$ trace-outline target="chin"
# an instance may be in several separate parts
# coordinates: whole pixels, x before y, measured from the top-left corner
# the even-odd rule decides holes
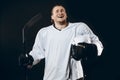
[[[65,22],[67,20],[65,19],[60,19],[62,20],[58,20],[58,22]]]
[[[64,20],[60,20],[62,21],[57,21],[61,23],[65,22],[65,20]]]

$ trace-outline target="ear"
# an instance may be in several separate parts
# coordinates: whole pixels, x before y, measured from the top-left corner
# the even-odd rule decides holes
[[[68,18],[67,12],[66,14],[66,18]]]
[[[53,15],[51,15],[51,19],[53,20]]]

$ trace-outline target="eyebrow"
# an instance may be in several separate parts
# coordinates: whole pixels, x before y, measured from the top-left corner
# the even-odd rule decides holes
[[[62,7],[60,10],[65,11]],[[57,9],[54,11],[58,11],[60,9]]]

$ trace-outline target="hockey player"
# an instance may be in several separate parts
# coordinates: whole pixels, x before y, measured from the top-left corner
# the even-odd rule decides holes
[[[52,25],[45,27],[39,30],[39,31],[37,34],[34,45],[32,49],[29,54],[25,57],[22,56],[21,61],[24,59],[27,59],[28,61],[24,63],[23,61],[22,64],[27,64],[27,67],[36,65],[41,59],[45,58],[45,67],[44,76],[43,80],[83,80],[84,78],[83,67],[82,69],[81,60],[82,58],[87,56],[93,53],[98,55],[99,56],[101,55],[103,48],[103,46],[100,40],[99,39],[86,24],[82,22],[72,23],[71,23],[67,21],[67,16],[68,18],[65,8],[61,5],[57,5],[53,7],[51,14],[51,19],[53,23]]]

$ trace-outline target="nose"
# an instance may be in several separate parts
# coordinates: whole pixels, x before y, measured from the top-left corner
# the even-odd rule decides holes
[[[64,12],[60,10],[59,9],[58,13],[61,14]]]
[[[59,15],[63,13],[59,11],[58,13]]]

